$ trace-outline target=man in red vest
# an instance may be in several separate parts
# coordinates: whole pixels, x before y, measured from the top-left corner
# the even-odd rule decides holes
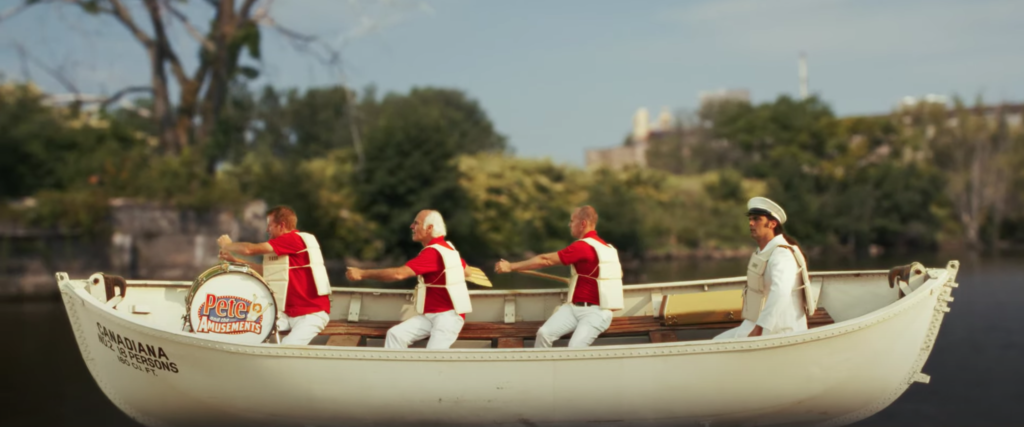
[[[306,345],[322,331],[329,321],[330,303],[330,287],[319,246],[314,236],[297,230],[297,216],[293,210],[282,205],[270,210],[267,215],[267,231],[270,239],[263,243],[232,242],[230,236],[224,235],[217,240],[220,247],[220,259],[248,265],[262,276],[274,288],[274,283],[280,283],[279,289],[286,289],[285,307],[278,320],[278,330],[291,331],[280,343]],[[264,255],[264,264],[251,263],[236,258],[233,254],[248,256]]]
[[[567,304],[559,308],[542,326],[536,336],[535,347],[542,348],[551,347],[554,341],[571,332],[572,334],[568,347],[587,347],[611,325],[612,311],[623,309],[622,272],[617,250],[598,236],[596,230],[598,215],[592,206],[584,206],[574,210],[570,220],[570,233],[577,240],[561,251],[540,255],[514,264],[502,259],[495,266],[495,272],[500,273],[523,270],[532,270],[557,265],[572,265]]]
[[[452,244],[445,240],[446,228],[440,213],[433,210],[424,210],[419,212],[410,226],[413,240],[422,244],[425,248],[414,258],[401,267],[365,270],[353,267],[348,268],[346,275],[349,281],[372,280],[387,282],[400,281],[417,275],[416,300],[417,315],[389,329],[385,344],[385,348],[407,348],[411,343],[429,337],[427,349],[448,349],[456,340],[464,324],[464,315],[472,310],[465,279],[465,264]]]

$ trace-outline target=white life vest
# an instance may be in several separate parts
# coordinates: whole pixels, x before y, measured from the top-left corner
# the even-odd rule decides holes
[[[427,246],[423,250],[434,248],[441,256],[444,266],[445,284],[425,283],[422,275],[417,276],[418,283],[415,290],[415,304],[417,313],[424,315],[427,288],[445,288],[450,296],[455,312],[461,314],[472,312],[472,307],[465,278],[465,271],[462,265],[461,257],[457,251],[437,244]],[[451,243],[446,242],[453,247]]]
[[[809,316],[816,310],[819,287],[812,287],[803,256],[798,248],[788,245],[779,245],[767,251],[756,252],[752,255],[748,265],[747,278],[747,284],[744,289],[743,298],[742,318],[753,322],[757,322],[770,290],[765,284],[764,276],[769,259],[776,249],[784,248],[790,251],[795,258],[798,268],[798,278],[802,284],[795,288],[793,298],[799,298],[803,297],[805,313]]]
[[[318,295],[322,296],[331,294],[330,284],[318,242],[314,236],[308,233],[298,232],[307,248],[296,253],[308,252],[309,264],[301,266],[290,266],[290,256],[286,255],[279,256],[272,253],[264,255],[263,264],[263,277],[275,295],[279,309],[284,310],[287,294],[290,269],[310,267]]]
[[[580,276],[593,279],[597,282],[599,297],[599,308],[610,310],[620,310],[624,308],[623,287],[622,280],[623,274],[617,251],[613,246],[603,244],[592,238],[586,238],[579,240],[586,243],[595,249],[598,259],[598,277],[592,277],[593,271],[586,275],[579,275],[574,264],[570,268],[571,274],[567,302],[572,303],[576,284]]]

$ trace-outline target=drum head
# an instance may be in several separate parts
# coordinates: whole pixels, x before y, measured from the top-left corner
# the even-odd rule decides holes
[[[193,285],[193,293],[189,302],[188,313],[193,332],[218,341],[251,344],[264,342],[274,328],[277,310],[272,293],[264,282],[255,276],[243,272],[229,271],[215,275]]]

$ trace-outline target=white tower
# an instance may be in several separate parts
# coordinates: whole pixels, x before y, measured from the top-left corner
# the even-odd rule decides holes
[[[657,126],[659,131],[666,132],[672,129],[674,120],[668,106],[663,106],[657,120]]]
[[[801,52],[799,56],[798,71],[799,75],[800,87],[800,99],[803,100],[807,99],[808,95],[808,77],[807,62],[805,53]]]
[[[633,125],[633,141],[639,142],[640,141],[646,141],[649,134],[649,114],[647,108],[639,108],[634,116]]]

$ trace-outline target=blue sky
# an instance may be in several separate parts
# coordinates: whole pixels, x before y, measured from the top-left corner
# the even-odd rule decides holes
[[[797,57],[800,50],[808,53],[811,91],[825,98],[839,115],[888,112],[903,96],[929,94],[982,96],[991,101],[1024,101],[1024,24],[1024,0],[928,1],[900,0],[719,0],[715,1],[537,0],[437,0],[407,1],[277,0],[269,10],[274,19],[289,27],[325,38],[343,50],[345,78],[356,87],[374,83],[380,91],[405,91],[414,86],[442,86],[462,89],[478,100],[520,156],[549,158],[582,166],[585,149],[618,145],[629,131],[634,111],[646,106],[654,117],[660,109],[694,110],[699,91],[727,88],[747,88],[756,102],[798,92]],[[13,43],[21,42],[41,61],[65,69],[83,93],[111,93],[125,86],[147,84],[148,72],[144,51],[114,20],[91,18],[66,5],[33,8],[0,24],[0,69],[8,78],[21,79],[24,75]],[[263,84],[301,88],[334,84],[339,78],[269,32],[264,41]],[[194,63],[194,45],[180,25],[171,29],[187,63]],[[66,91],[40,69],[30,66],[31,77],[47,90]],[[187,10],[199,27],[208,19],[206,2],[192,0]],[[1,12],[22,0],[0,0]]]

